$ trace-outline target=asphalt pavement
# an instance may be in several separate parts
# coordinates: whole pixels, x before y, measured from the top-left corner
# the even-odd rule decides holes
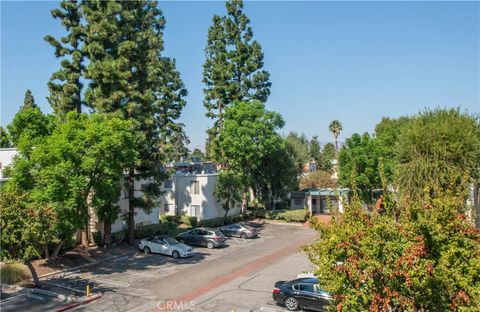
[[[308,268],[308,261],[303,253],[298,252],[300,246],[311,242],[318,234],[311,229],[297,225],[285,224],[258,224],[260,231],[259,237],[254,239],[229,238],[227,246],[223,248],[213,249],[194,247],[195,256],[189,258],[177,259],[161,255],[139,253],[130,257],[122,257],[78,270],[50,276],[41,280],[61,292],[74,293],[79,297],[84,295],[88,284],[93,294],[101,294],[102,298],[74,308],[70,311],[164,311],[168,310],[213,311],[275,311],[267,309],[276,309],[283,311],[281,307],[271,305],[271,288],[276,279],[292,278]],[[42,311],[54,311],[66,304],[52,300],[52,306],[45,307]]]

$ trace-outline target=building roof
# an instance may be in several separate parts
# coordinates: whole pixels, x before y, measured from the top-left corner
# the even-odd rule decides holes
[[[323,188],[321,189],[313,189],[306,192],[307,195],[326,196],[334,196],[338,195],[342,196],[346,196],[349,194],[350,190],[349,188],[341,188],[335,189],[337,188]]]

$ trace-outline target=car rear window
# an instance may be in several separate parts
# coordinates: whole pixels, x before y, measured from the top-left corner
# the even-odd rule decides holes
[[[215,229],[214,234],[218,236],[223,236],[223,233],[221,231],[217,230],[216,231]]]

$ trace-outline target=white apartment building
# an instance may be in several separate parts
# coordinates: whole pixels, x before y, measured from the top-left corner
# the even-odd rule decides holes
[[[13,158],[17,153],[17,152],[16,148],[0,148],[0,182],[8,180],[8,178],[4,176],[3,171],[7,166],[11,164]]]

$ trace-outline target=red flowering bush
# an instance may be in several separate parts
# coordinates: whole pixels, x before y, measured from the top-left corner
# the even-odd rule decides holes
[[[321,287],[334,294],[334,305],[329,308],[334,311],[478,311],[480,307],[480,232],[471,225],[464,217],[464,197],[458,194],[437,194],[436,198],[428,198],[387,205],[385,214],[363,211],[358,201],[354,200],[345,210],[343,214],[336,213],[329,226],[312,220],[312,226],[321,233],[321,238],[305,249],[309,258],[317,267],[316,272]]]

